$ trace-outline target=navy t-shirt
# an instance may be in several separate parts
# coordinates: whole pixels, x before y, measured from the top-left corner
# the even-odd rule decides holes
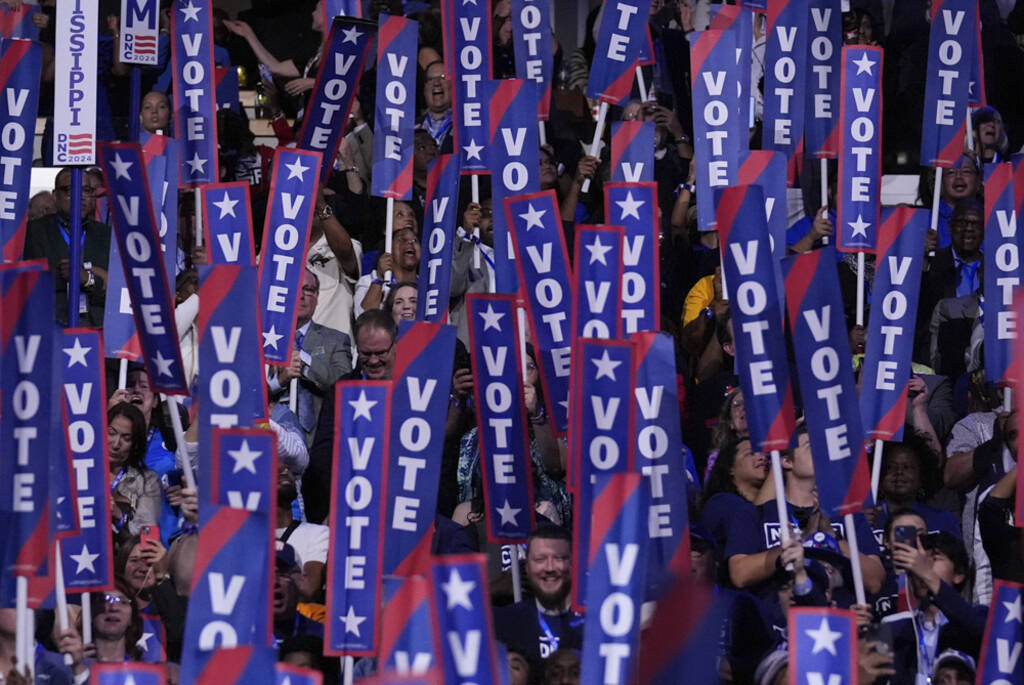
[[[711,535],[714,542],[716,559],[719,563],[719,573],[718,584],[723,587],[734,588],[729,576],[728,561],[732,556],[739,554],[755,554],[765,549],[759,542],[759,529],[760,517],[757,507],[737,494],[731,493],[716,493],[705,504],[702,513],[701,522]]]
[[[562,646],[578,650],[582,649],[583,626],[584,616],[570,610],[557,615],[548,614],[540,611],[535,600],[531,598],[515,604],[494,608],[494,625],[497,640],[507,645],[525,650],[527,658],[538,668],[542,660]]]
[[[761,528],[759,538],[760,549],[756,551],[762,551],[781,545],[781,527],[778,520],[777,507],[773,500],[760,506],[761,522]],[[881,557],[881,552],[872,530],[863,514],[857,513],[854,517],[854,524],[859,552],[864,555]],[[832,535],[838,540],[846,540],[847,536],[844,518],[831,521]],[[799,519],[799,509],[787,502],[787,510],[794,525]],[[806,531],[802,531],[802,535],[806,538]]]

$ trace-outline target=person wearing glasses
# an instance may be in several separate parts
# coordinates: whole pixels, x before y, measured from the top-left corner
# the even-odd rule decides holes
[[[323,399],[333,388],[335,382],[350,372],[352,368],[349,336],[339,331],[313,322],[312,318],[317,305],[319,292],[319,278],[307,268],[303,271],[298,301],[296,305],[296,326],[292,355],[288,366],[272,368],[268,375],[268,386],[271,398],[279,403],[288,405],[291,380],[298,379],[297,417],[308,442],[312,438]]]
[[[434,139],[440,152],[444,155],[453,151],[452,132],[453,125],[452,110],[451,85],[447,79],[444,61],[437,60],[427,65],[422,74],[422,93],[425,107],[423,114],[417,125],[427,131]]]
[[[71,233],[71,171],[66,167],[57,174],[53,193],[57,211],[28,223],[22,257],[26,260],[45,259],[54,278],[56,296],[55,319],[64,327],[68,323],[68,280],[73,268],[69,264]],[[80,285],[79,310],[81,326],[102,328],[103,324],[111,234],[110,227],[90,218],[94,213],[96,188],[83,173],[82,194],[82,224],[81,245],[82,263],[77,270]]]
[[[357,363],[354,370],[338,380],[391,380],[396,356],[397,326],[391,314],[381,309],[368,309],[355,320],[354,331]],[[307,520],[318,523],[324,521],[329,512],[334,431],[335,396],[333,389],[324,395],[316,430],[309,451],[309,463],[303,478],[301,487]]]

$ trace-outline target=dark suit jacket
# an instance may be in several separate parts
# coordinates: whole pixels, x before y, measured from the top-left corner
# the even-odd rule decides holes
[[[325,520],[329,513],[332,471],[335,404],[335,394],[333,388],[324,394],[319,417],[312,443],[309,448],[309,461],[302,480],[302,492],[307,519],[312,522],[319,523]],[[358,368],[343,376],[338,380],[363,380],[362,371]]]
[[[306,393],[312,395],[314,415],[318,416],[325,396],[333,393],[333,388],[336,381],[351,371],[351,346],[349,336],[341,332],[311,321],[302,344],[302,350],[310,356],[309,363],[299,381],[299,394]],[[276,399],[285,397],[289,387],[277,388],[271,387]],[[307,441],[313,436],[307,436]]]
[[[56,215],[48,215],[28,223],[23,254],[25,260],[46,259],[53,275],[56,295],[56,320],[63,326],[67,326],[68,310],[67,281],[59,276],[59,262],[69,257],[69,245],[57,221]],[[85,235],[82,254],[83,261],[106,270],[108,266],[111,235],[109,226],[90,220],[83,220],[83,228]],[[103,328],[106,284],[98,276],[96,285],[86,292],[88,311],[80,315],[80,326]]]
[[[931,363],[928,346],[929,342],[927,334],[935,307],[940,300],[955,297],[959,275],[951,247],[936,249],[935,256],[931,259],[928,271],[923,272],[919,301],[915,334],[915,360],[924,363]],[[978,271],[978,280],[981,285],[984,281],[983,262]]]

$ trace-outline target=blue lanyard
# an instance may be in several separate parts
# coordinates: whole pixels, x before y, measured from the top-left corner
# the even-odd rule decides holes
[[[538,607],[537,611],[538,617],[538,623],[541,630],[546,638],[553,646],[553,651],[557,650],[561,639],[553,633],[550,628],[548,623],[544,617],[543,613]]]
[[[464,229],[460,229],[462,232],[461,238],[466,241],[472,243],[480,252],[483,257],[493,270],[495,269],[495,261],[481,248],[482,242],[480,237]]]
[[[70,233],[62,226],[58,223],[58,227],[61,233],[61,235],[66,245],[70,248]],[[84,250],[84,245],[86,238],[86,232],[82,229],[80,241],[82,249]]]

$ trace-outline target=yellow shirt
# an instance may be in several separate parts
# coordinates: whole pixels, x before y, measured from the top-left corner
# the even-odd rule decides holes
[[[688,293],[684,301],[683,322],[684,327],[699,317],[703,309],[711,305],[715,297],[714,280],[714,275],[709,275],[697,281]]]

